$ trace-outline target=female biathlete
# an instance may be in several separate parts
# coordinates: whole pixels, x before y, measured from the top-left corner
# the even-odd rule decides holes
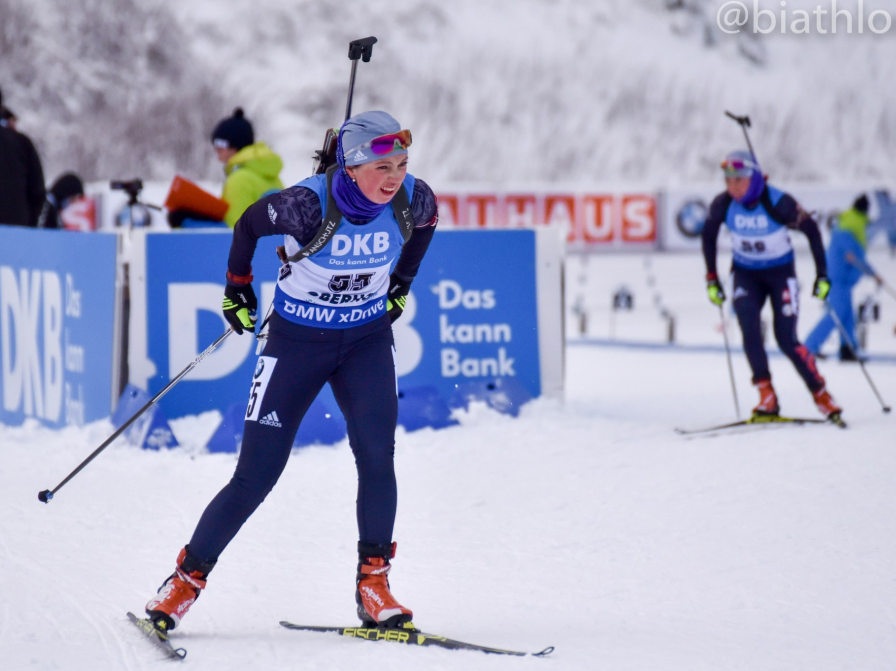
[[[766,299],[770,297],[774,318],[774,333],[780,349],[791,361],[809,389],[819,411],[828,418],[838,422],[841,411],[825,388],[825,380],[818,372],[814,356],[797,339],[797,321],[799,301],[793,249],[787,229],[799,230],[808,237],[816,269],[813,295],[823,300],[831,288],[827,278],[824,249],[817,223],[790,195],[768,185],[757,161],[748,151],[736,151],[728,155],[722,164],[727,190],[713,200],[702,234],[702,242],[709,298],[715,305],[722,305],[725,297],[716,269],[717,237],[722,224],[726,224],[732,237],[734,286],[733,303],[743,337],[743,346],[753,374],[752,382],[759,389],[760,401],[753,411],[754,417],[779,415],[779,403],[773,387],[761,330],[760,314]]]
[[[391,595],[387,577],[396,546],[392,539],[397,496],[393,459],[398,400],[391,323],[401,314],[411,284],[433,236],[438,219],[437,201],[430,187],[407,173],[407,152],[412,135],[382,110],[358,114],[344,123],[338,135],[336,167],[252,204],[236,224],[228,264],[224,312],[235,333],[254,332],[257,303],[252,286],[251,262],[260,236],[285,235],[285,256],[291,259],[280,270],[266,346],[254,372],[241,450],[233,477],[206,508],[189,542],[179,553],[175,570],[145,607],[149,617],[162,634],[177,626],[206,585],[207,577],[227,545],[272,489],[287,463],[299,423],[324,384],[329,381],[346,421],[359,479],[357,506],[359,564],[356,577],[358,613],[365,626],[398,627],[410,621],[413,614]]]

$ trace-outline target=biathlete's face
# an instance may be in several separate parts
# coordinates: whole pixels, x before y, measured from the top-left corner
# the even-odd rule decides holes
[[[349,176],[354,179],[357,185],[365,196],[374,203],[385,204],[390,203],[398,188],[402,183],[407,173],[408,154],[400,154],[387,157],[357,166],[350,166],[346,167]]]
[[[735,200],[741,200],[746,194],[749,188],[751,180],[751,177],[726,177],[725,180],[727,190],[730,196]]]

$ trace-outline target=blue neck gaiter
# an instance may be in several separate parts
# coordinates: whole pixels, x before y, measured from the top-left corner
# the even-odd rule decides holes
[[[765,188],[765,179],[761,169],[756,168],[752,173],[749,186],[743,198],[738,201],[744,205],[750,205],[760,198]]]
[[[332,185],[332,193],[337,205],[344,216],[353,223],[362,224],[367,223],[378,217],[389,204],[377,204],[367,198],[346,172],[342,141],[342,131],[338,136],[336,156],[339,167],[333,176]]]

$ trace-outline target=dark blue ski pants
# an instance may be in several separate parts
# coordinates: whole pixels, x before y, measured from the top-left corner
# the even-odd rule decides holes
[[[337,401],[346,419],[350,444],[358,471],[357,519],[360,541],[382,545],[390,545],[396,512],[397,492],[393,461],[398,402],[391,324],[387,315],[368,324],[346,329],[321,329],[291,323],[275,313],[270,320],[269,338],[255,371],[240,454],[234,476],[206,508],[190,541],[190,553],[203,560],[216,559],[275,485],[289,458],[295,436],[302,418],[325,383],[329,381]]]
[[[753,373],[752,383],[771,379],[767,355],[763,342],[761,327],[761,311],[767,299],[771,300],[775,337],[780,349],[791,361],[809,389],[813,393],[824,387],[825,382],[818,372],[814,358],[799,341],[797,335],[797,323],[799,307],[799,291],[793,263],[757,270],[734,267],[734,285],[733,304],[742,333],[745,352]]]

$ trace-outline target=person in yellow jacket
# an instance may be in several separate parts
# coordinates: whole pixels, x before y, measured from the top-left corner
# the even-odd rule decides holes
[[[253,128],[250,122],[245,118],[244,111],[238,106],[232,116],[224,119],[217,124],[212,132],[211,139],[219,161],[225,164],[226,177],[222,197],[230,206],[223,220],[232,229],[239,218],[247,208],[263,196],[282,190],[284,186],[279,177],[283,164],[282,159],[263,142],[255,142]]]

